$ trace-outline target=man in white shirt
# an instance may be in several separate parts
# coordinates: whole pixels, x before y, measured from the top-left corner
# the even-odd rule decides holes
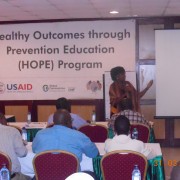
[[[12,162],[12,166],[11,179],[14,180],[28,180],[31,178],[20,173],[21,171],[21,167],[18,157],[23,157],[27,155],[27,150],[23,143],[23,141],[21,135],[17,129],[13,127],[7,126],[6,120],[3,114],[1,112],[0,115],[0,134],[1,132],[0,139],[0,151],[3,152],[9,156]]]
[[[130,124],[129,120],[126,116],[120,115],[115,119],[114,125],[114,129],[116,134],[113,138],[114,139],[107,139],[105,142],[105,151],[108,152],[114,151],[117,150],[130,150],[138,152],[143,154],[148,158],[146,159],[151,159],[155,157],[155,156],[151,149],[145,148],[145,144],[141,141],[135,139],[131,139],[131,138],[129,135],[130,128]]]

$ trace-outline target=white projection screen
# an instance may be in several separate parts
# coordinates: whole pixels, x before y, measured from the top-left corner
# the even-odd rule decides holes
[[[156,116],[159,117],[180,117],[180,30],[156,30],[155,33],[156,58]]]

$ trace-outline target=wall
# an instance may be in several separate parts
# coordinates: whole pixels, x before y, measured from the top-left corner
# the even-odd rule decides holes
[[[179,128],[180,126],[180,122],[178,119],[174,120],[173,118],[169,119],[157,119],[155,118],[156,112],[156,96],[155,87],[156,83],[155,74],[156,69],[155,66],[156,62],[155,53],[155,31],[153,30],[160,29],[170,29],[179,28],[180,26],[180,17],[171,17],[167,18],[146,18],[138,19],[137,22],[137,32],[139,39],[138,37],[137,44],[137,67],[139,75],[139,89],[141,90],[143,89],[142,85],[142,81],[146,82],[147,83],[152,76],[153,78],[155,83],[151,89],[151,91],[146,94],[142,99],[141,101],[141,105],[142,111],[146,118],[146,119],[150,120],[154,122],[154,129],[156,137],[161,144],[165,146],[180,146],[179,140],[180,136],[180,132]]]

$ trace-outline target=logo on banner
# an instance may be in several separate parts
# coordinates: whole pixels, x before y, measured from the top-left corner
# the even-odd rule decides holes
[[[64,87],[62,87],[58,85],[43,85],[43,87],[42,88],[44,92],[65,92],[66,88]]]
[[[28,91],[32,90],[32,84],[7,84],[7,90],[20,91]]]
[[[74,92],[75,91],[75,87],[68,87],[68,92]]]
[[[49,88],[48,85],[44,85],[43,87],[43,91],[46,92],[50,89]]]
[[[93,92],[97,92],[95,91],[101,90],[102,86],[103,85],[99,82],[101,81],[91,81],[91,80],[87,83],[86,88],[87,86],[87,90],[91,90]]]
[[[5,91],[5,84],[1,82],[0,83],[0,94],[3,94]]]
[[[17,92],[17,93],[21,92],[25,93],[30,92],[32,92],[33,87],[32,84],[9,84],[5,85],[8,86],[6,88],[7,92],[13,92],[13,93]]]
[[[27,92],[32,92],[33,87],[32,84],[5,84],[1,82],[0,83],[0,94],[4,93],[5,91],[9,93],[14,92],[12,93]]]

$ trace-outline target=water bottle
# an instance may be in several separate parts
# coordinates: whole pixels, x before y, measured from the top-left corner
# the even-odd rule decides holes
[[[3,164],[3,166],[0,171],[0,179],[3,180],[10,180],[10,173],[6,166],[6,164]]]
[[[22,130],[22,139],[25,141],[27,141],[27,131],[25,127],[23,127]]]
[[[96,115],[95,111],[92,111],[91,123],[94,124],[96,123]]]
[[[30,124],[31,122],[31,112],[29,111],[27,115],[27,124]]]
[[[132,139],[138,139],[138,132],[137,128],[134,128],[132,132]]]
[[[134,168],[132,172],[132,180],[141,180],[141,173],[138,167],[138,165],[134,165]]]

